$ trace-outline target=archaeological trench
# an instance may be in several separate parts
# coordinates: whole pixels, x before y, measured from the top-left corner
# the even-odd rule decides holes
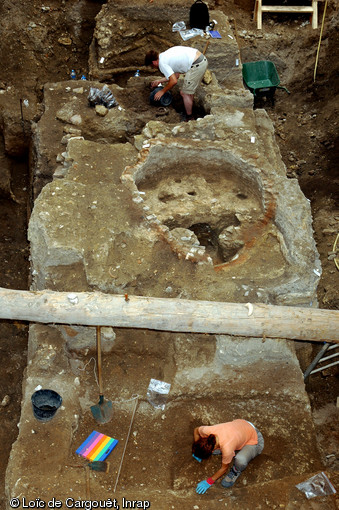
[[[196,96],[200,117],[195,121],[180,123],[180,96],[176,90],[166,116],[149,104],[150,83],[156,74],[141,64],[145,46],[183,44],[154,3],[152,10],[122,6],[118,12],[109,2],[98,13],[89,60],[89,79],[44,84],[41,111],[36,115],[31,152],[31,189],[33,206],[29,223],[31,290],[71,291],[77,307],[76,292],[95,291],[120,295],[215,301],[317,307],[316,293],[321,267],[313,236],[310,203],[302,193],[296,179],[288,179],[266,110],[253,108],[253,96],[243,85],[238,46],[225,15],[218,11],[211,11],[223,38],[210,41],[207,54],[210,69]],[[126,498],[155,509],[204,508],[312,508],[295,485],[321,470],[309,402],[293,341],[282,339],[252,338],[107,327],[101,327],[104,395],[113,402],[113,419],[107,424],[97,424],[89,408],[98,402],[95,328],[76,325],[31,324],[18,437],[12,448],[6,475],[6,498],[50,501],[55,498],[71,506],[76,500],[111,501],[122,508]],[[232,490],[225,491],[218,482],[204,497],[195,494],[196,483],[212,474],[220,461],[217,457],[202,466],[192,460],[190,448],[194,426],[232,420],[239,417],[252,421],[262,432],[266,441],[263,454],[252,462]],[[94,429],[120,441],[109,457],[109,473],[91,471],[88,487],[82,461],[74,452]],[[91,87],[102,89],[106,75],[129,64],[120,49],[128,44],[128,54],[140,59],[141,78],[121,72],[121,84],[109,83],[117,105],[109,109],[90,107],[88,97]],[[41,423],[33,416],[31,398],[37,387],[53,389],[62,397],[62,404],[51,421]],[[151,378],[171,384],[164,410],[153,407],[146,396]],[[188,16],[178,2],[172,14],[173,22]],[[185,42],[203,51],[207,40],[197,37]],[[322,498],[324,508],[332,508],[333,500]],[[148,33],[149,16],[157,32]]]

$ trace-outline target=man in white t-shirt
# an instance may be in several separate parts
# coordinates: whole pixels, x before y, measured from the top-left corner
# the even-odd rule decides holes
[[[192,112],[193,108],[194,94],[202,79],[208,64],[206,57],[198,50],[191,47],[179,46],[175,46],[159,54],[154,50],[150,50],[145,57],[145,64],[159,69],[164,76],[162,79],[153,81],[151,84],[152,87],[157,87],[160,83],[168,82],[163,88],[155,94],[154,99],[159,101],[162,96],[176,85],[180,74],[185,74],[184,83],[180,92],[183,99],[186,115],[186,120],[193,120]]]

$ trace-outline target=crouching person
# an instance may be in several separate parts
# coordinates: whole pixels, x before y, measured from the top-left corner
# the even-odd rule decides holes
[[[200,462],[204,459],[208,459],[212,454],[215,455],[221,454],[222,458],[221,468],[209,478],[198,483],[196,493],[203,494],[220,478],[227,474],[221,481],[221,485],[226,488],[232,487],[241,474],[246,468],[249,462],[261,453],[264,447],[264,440],[260,431],[251,423],[242,419],[237,419],[233,421],[210,426],[201,426],[194,429],[194,441],[192,447],[192,454],[194,458]],[[232,469],[228,469],[233,459]]]

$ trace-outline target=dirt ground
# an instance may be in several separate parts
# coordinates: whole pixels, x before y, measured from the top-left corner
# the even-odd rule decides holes
[[[219,0],[217,8],[229,16],[241,49],[241,57],[244,62],[258,59],[275,61],[281,81],[290,91],[290,95],[281,90],[276,90],[274,106],[264,100],[255,105],[266,109],[275,127],[277,141],[290,179],[298,179],[302,190],[311,202],[314,225],[314,234],[323,268],[318,290],[319,308],[339,309],[339,273],[334,261],[333,247],[338,233],[339,218],[338,131],[338,62],[335,57],[338,53],[338,5],[329,1],[316,79],[313,83],[313,73],[319,30],[312,30],[307,15],[264,15],[263,30],[258,32],[252,18],[252,5],[236,4],[228,0]],[[104,2],[94,0],[81,3],[82,28],[77,31],[79,11],[76,0],[43,2],[39,0],[4,0],[0,6],[1,26],[5,31],[2,40],[2,59],[0,65],[0,90],[9,86],[17,88],[18,97],[24,97],[25,91],[34,91],[39,100],[44,82],[67,80],[72,67],[80,74],[88,72],[88,48],[92,35],[95,17]],[[26,154],[8,159],[11,167],[11,186],[14,197],[3,196],[0,201],[0,286],[25,290],[29,284],[29,249],[26,238],[29,198],[28,143],[25,142]],[[0,483],[3,488],[7,462],[12,442],[16,439],[20,408],[22,374],[26,367],[27,325],[22,323],[1,321],[0,328],[2,370],[0,374],[0,439],[2,447],[2,460],[0,468]],[[339,391],[338,371],[334,368],[311,377],[306,387],[310,397],[318,439],[321,459],[327,470],[339,470],[338,412],[336,401]],[[29,33],[36,28],[41,32],[41,43],[39,47],[34,43]],[[59,41],[70,36],[74,42],[71,47]],[[0,488],[0,508],[5,506],[3,489]],[[319,24],[321,20],[324,5],[319,3]],[[302,371],[307,367],[307,360],[301,356]],[[313,355],[320,348],[313,345]],[[141,5],[148,0],[140,0]]]

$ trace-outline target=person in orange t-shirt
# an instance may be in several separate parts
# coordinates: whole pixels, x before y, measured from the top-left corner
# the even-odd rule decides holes
[[[194,458],[200,462],[204,459],[208,458],[213,454],[222,454],[222,464],[220,469],[211,477],[201,482],[197,485],[196,492],[203,495],[215,482],[227,472],[230,464],[234,458],[232,469],[228,473],[221,482],[222,487],[229,488],[233,485],[251,460],[261,453],[264,447],[264,440],[260,431],[251,423],[242,419],[237,419],[233,421],[210,426],[202,426],[194,428],[194,441],[192,447],[192,454]]]

